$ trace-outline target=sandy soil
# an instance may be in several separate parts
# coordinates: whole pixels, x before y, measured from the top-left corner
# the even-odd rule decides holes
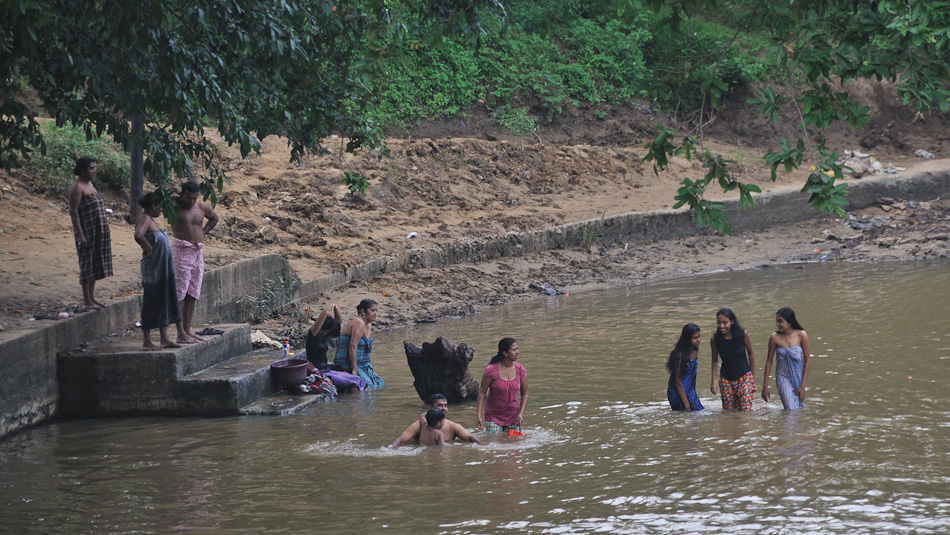
[[[680,179],[701,177],[701,164],[679,159],[657,177],[650,165],[641,163],[645,142],[667,118],[641,109],[626,109],[600,120],[580,114],[546,126],[529,139],[511,138],[480,116],[470,117],[465,127],[455,121],[422,124],[410,131],[395,133],[389,142],[390,158],[368,154],[309,157],[302,165],[290,164],[285,139],[267,138],[261,155],[242,161],[235,149],[222,148],[221,158],[231,180],[216,209],[222,220],[209,237],[205,253],[210,268],[263,253],[284,254],[305,281],[383,254],[476,236],[535,229],[636,211],[670,208]],[[338,302],[350,316],[360,298],[372,297],[381,304],[380,326],[472,313],[485,307],[540,294],[528,285],[539,281],[569,292],[584,288],[634,284],[702,271],[750,267],[769,263],[826,259],[947,258],[950,208],[945,200],[913,205],[894,200],[854,216],[879,218],[873,226],[862,230],[836,218],[822,217],[808,223],[749,235],[708,235],[635,247],[601,240],[590,250],[562,250],[445,269],[386,275],[371,281],[354,283],[300,306],[311,311]],[[81,293],[66,200],[33,196],[25,175],[0,173],[3,216],[0,231],[0,339],[36,325],[33,315],[77,310]],[[858,133],[839,126],[821,134],[832,150],[856,149],[873,154],[879,161],[908,169],[901,174],[950,164],[950,114],[918,114],[900,105],[891,89],[865,84],[850,89],[872,106],[873,123]],[[773,184],[761,157],[784,137],[796,136],[792,123],[767,123],[737,103],[713,118],[703,141],[706,148],[735,160],[738,179],[759,185],[764,192],[800,187],[808,171],[783,175]],[[96,295],[108,302],[139,292],[139,248],[132,238],[133,227],[122,219],[128,205],[124,195],[105,192],[111,215],[115,276],[99,282]],[[364,174],[371,186],[366,197],[352,196],[340,181],[345,170]],[[276,321],[266,329],[284,336],[295,327]],[[913,157],[915,149],[924,149],[937,156],[933,161]],[[340,140],[328,140],[328,148],[338,149]]]

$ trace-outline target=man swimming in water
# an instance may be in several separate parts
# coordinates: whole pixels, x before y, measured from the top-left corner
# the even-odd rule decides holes
[[[479,443],[481,442],[462,426],[450,420],[446,417],[443,422],[441,430],[444,435],[446,443],[452,442],[457,439],[473,443]],[[411,440],[419,438],[421,431],[426,424],[424,412],[421,417],[414,422],[398,437],[390,444],[389,448],[396,448]],[[429,409],[435,408],[442,410],[447,416],[448,408],[447,397],[442,394],[433,394],[428,401]]]

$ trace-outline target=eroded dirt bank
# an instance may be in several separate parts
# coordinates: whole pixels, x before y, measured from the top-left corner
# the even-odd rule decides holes
[[[766,269],[772,265],[794,262],[826,262],[944,260],[950,257],[950,203],[946,200],[918,203],[886,199],[880,205],[852,213],[848,219],[824,216],[801,223],[744,234],[695,236],[680,240],[665,240],[646,245],[633,245],[617,242],[599,243],[590,252],[580,249],[551,251],[475,264],[460,264],[441,269],[425,269],[407,273],[388,273],[369,281],[360,281],[303,303],[303,308],[317,311],[330,303],[337,303],[351,311],[360,299],[368,297],[380,302],[380,326],[433,320],[440,317],[470,315],[491,306],[543,296],[534,283],[551,286],[568,293],[584,290],[633,285],[705,272],[738,269]],[[298,322],[285,315],[281,320],[258,325],[267,332],[284,337],[293,335]]]
[[[266,252],[285,255],[303,280],[312,280],[380,256],[476,237],[529,231],[619,214],[670,208],[681,179],[701,177],[701,164],[675,158],[670,169],[657,175],[642,161],[645,141],[666,118],[634,109],[620,110],[600,121],[580,116],[545,126],[534,139],[513,139],[482,121],[469,121],[466,128],[447,123],[424,124],[389,141],[390,157],[331,154],[292,165],[284,139],[266,138],[262,154],[244,161],[226,147],[220,155],[232,181],[215,209],[222,219],[209,236],[205,252],[210,269]],[[537,281],[569,292],[584,288],[634,284],[713,269],[733,269],[791,261],[946,258],[949,210],[944,200],[910,205],[895,199],[853,215],[860,224],[825,217],[751,234],[697,236],[639,246],[598,239],[589,252],[581,247],[441,269],[386,274],[371,281],[355,283],[303,304],[312,311],[335,301],[350,315],[361,297],[373,297],[382,304],[381,326],[470,313],[488,306],[540,295],[528,285]],[[66,200],[33,196],[23,173],[0,174],[4,215],[0,229],[0,338],[37,325],[32,316],[76,309],[81,293]],[[950,166],[950,117],[946,114],[917,115],[900,104],[891,90],[864,87],[874,120],[864,132],[836,128],[822,133],[827,144],[837,151],[860,149],[905,174]],[[737,162],[733,168],[740,180],[760,185],[763,192],[800,189],[808,170],[780,176],[773,184],[761,158],[782,137],[795,136],[793,124],[764,122],[739,105],[723,111],[707,135],[704,146]],[[106,193],[111,219],[115,275],[98,283],[97,294],[109,302],[140,292],[139,249],[132,238],[133,227],[122,219],[128,202],[122,195]],[[353,196],[340,181],[345,171],[360,173],[370,181],[366,196]],[[937,157],[931,161],[913,157],[914,149],[925,149]],[[290,326],[265,324],[273,332]]]

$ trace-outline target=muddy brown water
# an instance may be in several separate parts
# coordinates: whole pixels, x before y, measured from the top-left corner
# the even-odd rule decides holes
[[[812,265],[692,277],[653,285],[547,299],[490,310],[478,316],[376,334],[374,363],[388,384],[384,389],[326,404],[290,417],[152,418],[63,421],[18,433],[0,442],[0,532],[5,533],[441,533],[945,533],[950,531],[950,412],[947,402],[950,343],[950,266],[946,263]],[[531,387],[525,438],[486,437],[484,446],[382,449],[422,411],[402,351],[402,341],[428,342],[441,335],[477,348],[472,370],[479,376],[501,336],[516,336]],[[783,411],[773,384],[773,402],[757,400],[754,413],[722,413],[718,398],[709,393],[709,336],[720,306],[731,306],[752,336],[756,353],[756,379],[761,381],[767,339],[778,307],[791,305],[811,337],[813,361],[805,410]],[[691,414],[672,413],[665,398],[664,360],[687,320],[704,328],[698,382],[707,411]],[[474,403],[452,405],[448,417],[473,428]]]

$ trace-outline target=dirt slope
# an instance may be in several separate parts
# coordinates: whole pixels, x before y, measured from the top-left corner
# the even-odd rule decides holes
[[[216,209],[222,220],[207,240],[206,259],[212,268],[265,252],[284,254],[305,281],[379,255],[411,247],[424,247],[465,237],[535,229],[623,213],[671,207],[680,179],[701,177],[700,164],[676,158],[670,170],[654,175],[652,166],[641,163],[644,142],[655,133],[655,123],[670,124],[669,119],[642,107],[620,110],[601,120],[582,113],[545,126],[529,139],[512,138],[477,115],[466,120],[425,123],[388,140],[391,157],[381,159],[372,154],[314,156],[300,165],[290,164],[285,140],[275,137],[264,139],[262,155],[241,161],[236,150],[224,148],[220,155],[232,181]],[[677,261],[689,262],[692,255],[666,254],[674,261],[661,269],[647,249],[616,256],[619,244],[604,244],[593,251],[566,251],[428,273],[388,276],[325,296],[352,310],[359,294],[387,295],[390,314],[381,316],[382,324],[473,312],[476,308],[530,295],[527,277],[544,276],[556,284],[629,283],[683,271]],[[33,325],[28,320],[36,313],[74,309],[80,297],[74,246],[65,199],[38,198],[31,193],[22,174],[0,174],[3,216],[0,232],[0,339]],[[868,84],[851,87],[872,107],[873,122],[860,133],[838,126],[824,133],[826,143],[834,150],[857,149],[872,153],[880,161],[907,168],[935,163],[912,156],[915,149],[925,149],[939,158],[950,158],[950,115],[931,113],[922,116],[900,105],[892,89]],[[761,156],[776,146],[779,138],[796,136],[792,123],[768,124],[744,104],[731,104],[708,124],[703,145],[738,162],[735,168],[738,179],[757,184],[765,191],[800,187],[807,171],[782,176],[773,184]],[[121,219],[128,202],[120,195],[107,194],[108,205],[116,212],[111,219],[116,276],[99,282],[97,295],[116,300],[140,290],[138,260],[141,251],[132,238],[133,227]],[[789,258],[787,246],[773,252],[749,245],[749,237],[723,236],[699,239],[687,249],[730,249],[726,267],[778,256]],[[365,197],[352,196],[340,182],[345,170],[362,173],[372,185]],[[937,202],[930,212],[939,221],[944,205]],[[799,237],[804,245],[816,235],[812,228]],[[461,290],[478,284],[478,299]],[[328,140],[328,149],[339,149],[339,140]],[[675,249],[683,244],[656,244]]]

